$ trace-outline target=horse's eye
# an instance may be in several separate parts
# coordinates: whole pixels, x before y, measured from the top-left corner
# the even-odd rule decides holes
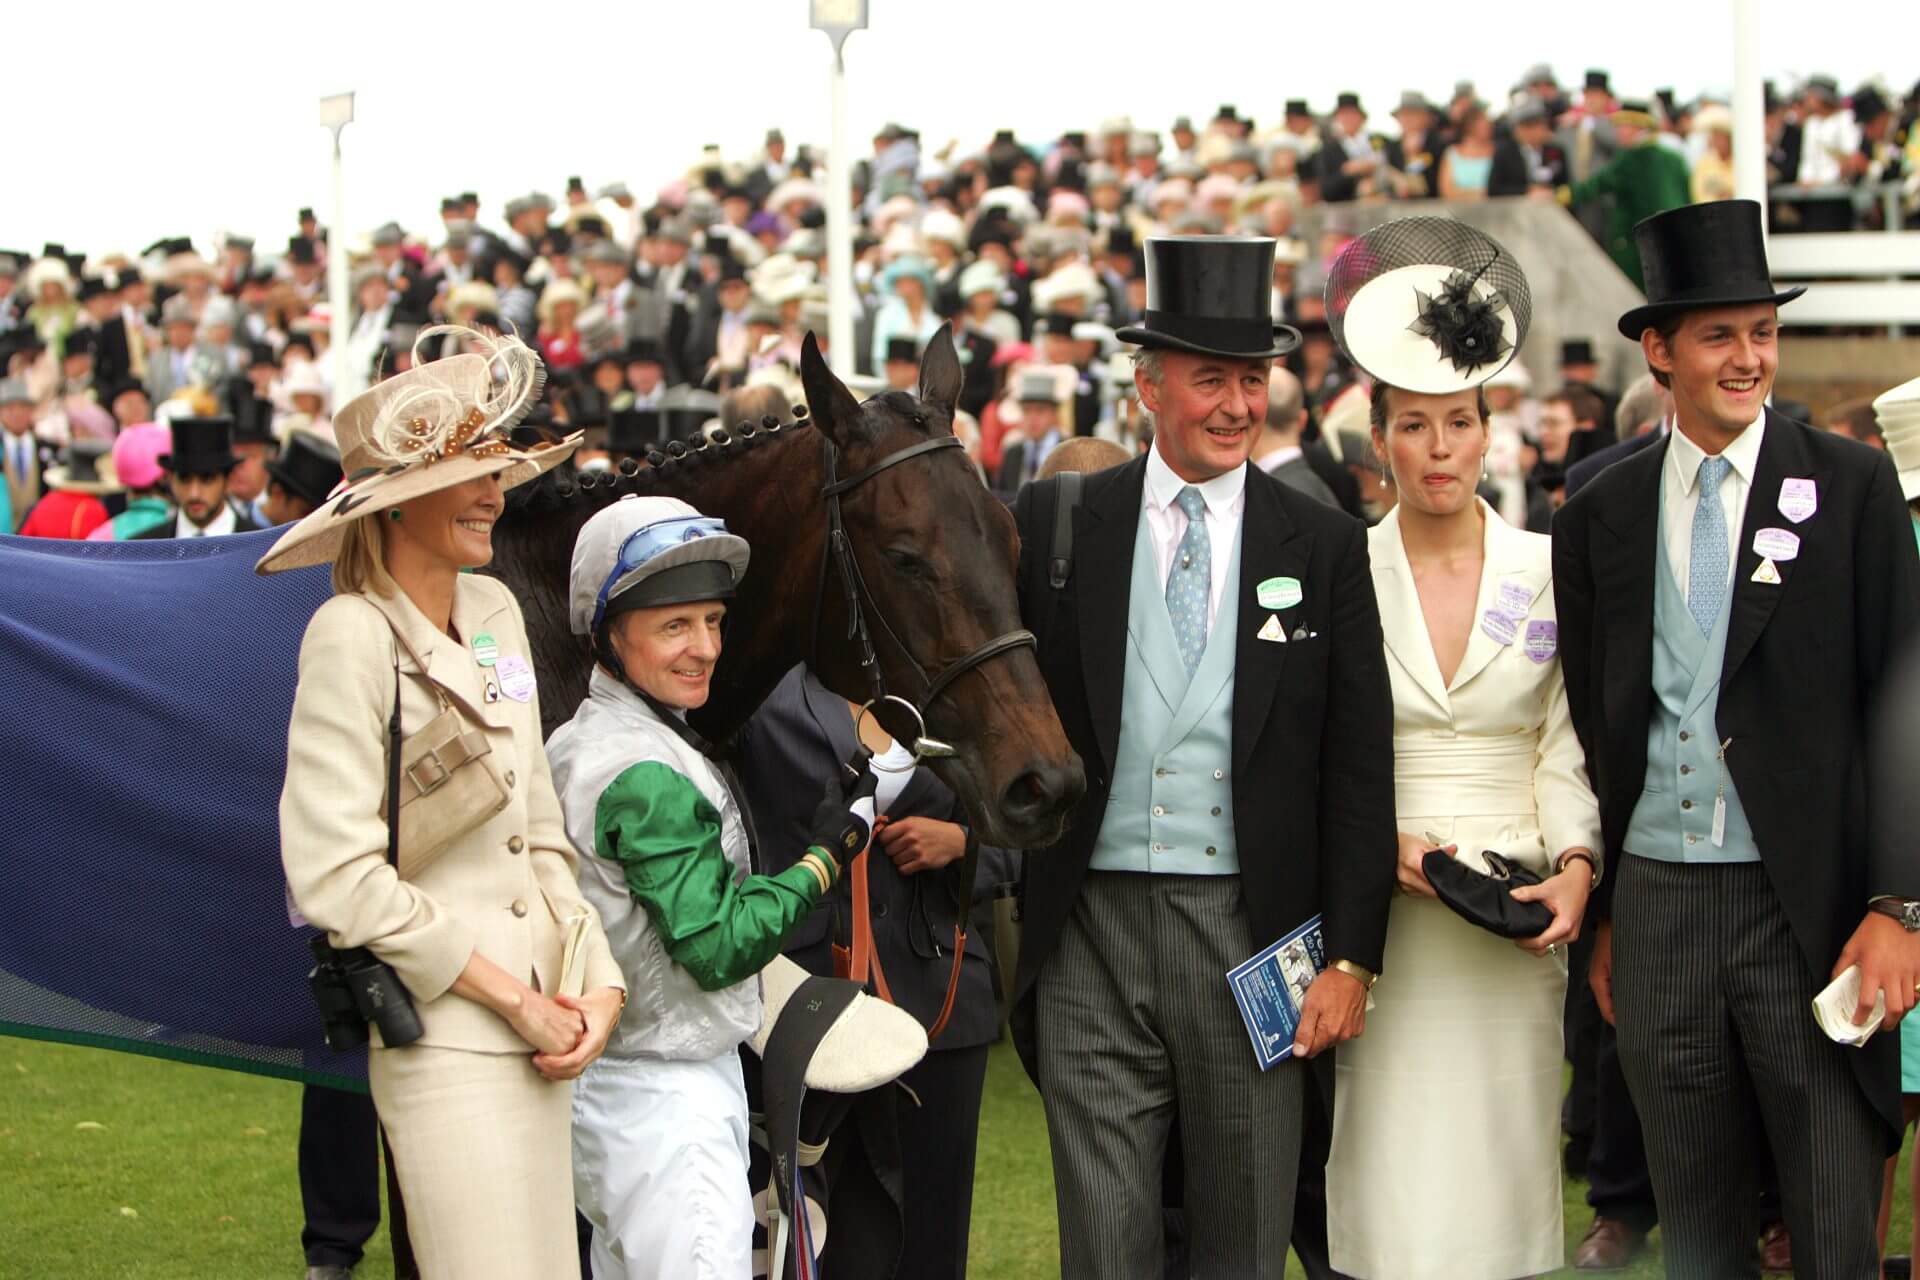
[[[912,418],[912,422],[916,427],[925,430],[928,424],[927,419],[924,414],[915,414]]]
[[[911,576],[928,576],[928,564],[914,552],[898,549],[887,549],[884,554],[890,566],[902,573]]]

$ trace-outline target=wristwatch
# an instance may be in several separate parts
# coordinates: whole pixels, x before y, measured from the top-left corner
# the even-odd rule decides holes
[[[1344,973],[1361,982],[1364,988],[1371,990],[1378,978],[1377,974],[1354,962],[1342,959],[1336,959],[1331,963],[1330,968]]]
[[[1897,920],[1908,933],[1920,932],[1920,900],[1912,900],[1888,896],[1874,898],[1869,904],[1869,909],[1889,916]]]

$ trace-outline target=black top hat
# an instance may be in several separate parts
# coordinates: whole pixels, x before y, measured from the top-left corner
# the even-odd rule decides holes
[[[885,362],[902,361],[916,363],[920,360],[917,340],[910,336],[890,337],[886,343]]]
[[[163,468],[177,475],[224,475],[240,462],[232,451],[232,420],[227,417],[177,418],[171,422],[171,451],[158,457],[157,462]]]
[[[1141,324],[1120,329],[1116,335],[1121,341],[1148,347],[1248,359],[1284,357],[1299,345],[1300,333],[1289,326],[1272,322],[1271,287],[1275,240],[1266,237],[1200,236],[1196,237],[1150,237],[1146,242],[1146,310]]]
[[[1303,98],[1285,100],[1284,116],[1290,117],[1311,115],[1307,100]]]
[[[1610,84],[1608,71],[1600,69],[1590,69],[1585,72],[1584,83],[1584,88],[1588,90],[1597,90],[1610,93]]]
[[[291,263],[306,265],[314,264],[318,262],[316,243],[310,238],[303,236],[289,237],[287,257]]]
[[[1133,230],[1129,225],[1122,223],[1109,228],[1106,243],[1106,254],[1111,255],[1131,255],[1137,250],[1137,241]]]
[[[664,366],[666,362],[662,344],[657,339],[643,338],[636,338],[629,342],[621,354],[622,364],[652,363]]]
[[[298,222],[315,221],[315,214],[312,207],[302,207],[297,210],[296,221]]]
[[[1042,334],[1071,337],[1075,325],[1081,322],[1081,317],[1063,312],[1053,312],[1042,316],[1035,331]]]
[[[231,440],[235,443],[259,444],[274,446],[277,442],[271,430],[274,408],[270,401],[251,394],[251,387],[246,387],[243,394],[231,397],[226,404],[232,420]]]
[[[98,355],[99,343],[98,331],[90,328],[79,328],[71,331],[64,337],[63,356],[68,357],[84,355],[93,356]]]
[[[1768,302],[1779,306],[1805,293],[1804,285],[1778,290],[1772,281],[1766,257],[1760,204],[1750,200],[1724,200],[1685,206],[1655,214],[1634,227],[1648,302],[1623,314],[1618,331],[1637,342],[1644,331],[1669,316],[1697,309]]]
[[[114,291],[104,278],[96,276],[83,276],[79,282],[76,294],[76,300],[83,303],[93,298],[106,295]]]
[[[1852,112],[1858,124],[1868,124],[1888,114],[1890,109],[1885,99],[1874,86],[1868,85],[1862,87],[1853,94],[1850,103]]]
[[[248,347],[249,351],[248,368],[265,366],[279,367],[280,358],[271,343],[259,342],[251,342]]]
[[[613,411],[610,416],[606,444],[608,452],[638,456],[667,442],[665,417],[658,408],[629,408]]]
[[[1583,339],[1569,339],[1562,342],[1560,360],[1561,366],[1574,365],[1593,364],[1597,363],[1591,340]]]
[[[1351,108],[1364,113],[1364,109],[1357,93],[1349,91],[1338,93],[1336,101],[1336,110],[1344,108]]]
[[[460,195],[460,199],[463,204],[471,204],[476,205],[480,202],[476,192],[468,191],[463,191]]]
[[[291,493],[316,507],[321,506],[344,477],[339,451],[333,444],[310,432],[295,430],[290,433],[285,447],[279,457],[265,464],[267,473]]]

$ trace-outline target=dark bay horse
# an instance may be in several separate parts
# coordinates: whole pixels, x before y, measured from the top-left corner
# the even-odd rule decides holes
[[[920,706],[928,734],[953,746],[952,757],[927,761],[962,800],[984,842],[1033,848],[1053,843],[1084,788],[1083,768],[1067,742],[1030,646],[992,647],[1020,627],[1015,590],[1017,535],[1010,515],[985,487],[961,449],[946,447],[963,373],[945,326],[928,345],[916,395],[890,391],[861,403],[829,369],[809,334],[800,367],[811,420],[777,429],[746,424],[713,440],[675,443],[640,467],[590,478],[559,470],[516,493],[494,531],[492,572],[507,582],[522,603],[541,684],[547,731],[569,718],[584,696],[592,662],[583,639],[567,631],[566,587],[575,534],[592,514],[626,493],[669,494],[723,520],[752,547],[752,562],[732,606],[710,700],[693,721],[708,737],[723,741],[753,712],[789,668],[806,661],[829,688],[859,704],[873,696],[872,677],[861,663],[843,571],[829,561],[828,467],[843,481],[862,476],[839,498],[847,544],[864,590],[864,618],[886,690]],[[911,744],[918,730],[911,715],[889,705],[879,715],[895,739]],[[957,666],[965,669],[941,688],[941,676]]]

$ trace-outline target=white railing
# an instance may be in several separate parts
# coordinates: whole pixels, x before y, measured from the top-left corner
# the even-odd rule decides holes
[[[1885,326],[1890,336],[1899,337],[1907,326],[1920,327],[1920,231],[1902,230],[1897,186],[1882,193],[1888,230],[1771,235],[1768,246],[1769,263],[1776,282],[1809,284],[1808,294],[1780,313],[1784,326]],[[1773,199],[1791,198],[1788,189],[1771,193]]]

